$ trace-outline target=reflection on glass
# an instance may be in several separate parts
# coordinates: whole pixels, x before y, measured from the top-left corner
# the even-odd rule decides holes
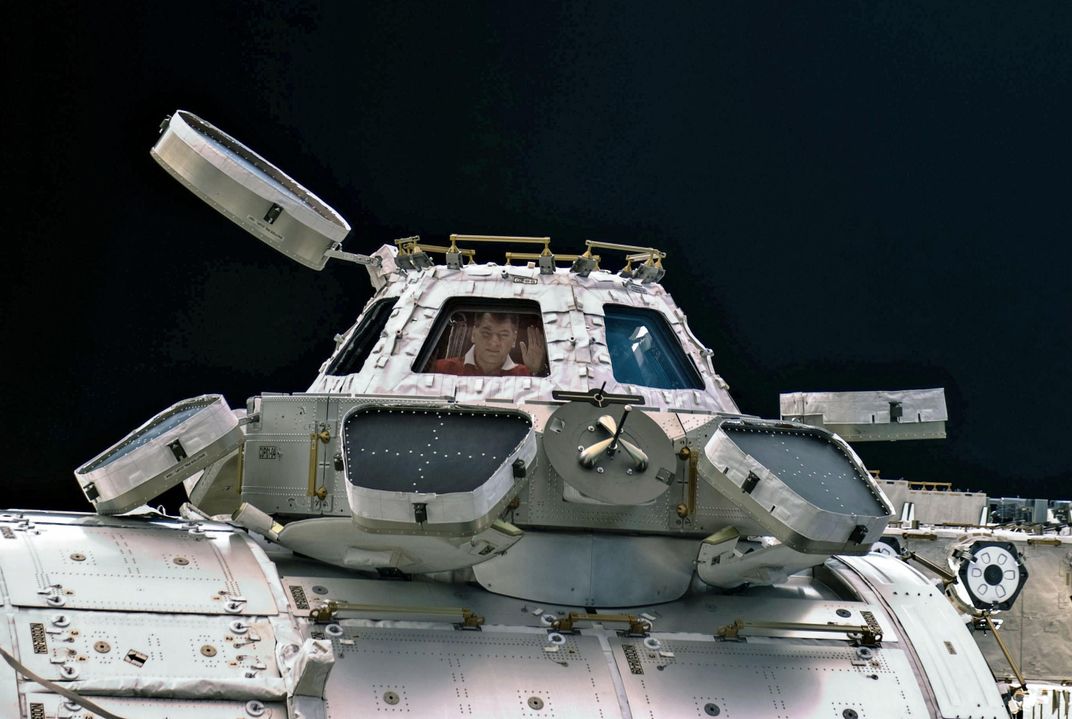
[[[704,385],[697,371],[684,352],[677,338],[661,314],[653,310],[616,305],[604,305],[607,344],[610,354],[614,379],[621,383],[663,389],[703,389]]]
[[[534,312],[494,311],[477,311],[452,311],[435,348],[422,371],[467,376],[546,376],[548,366],[544,334],[539,315]]]

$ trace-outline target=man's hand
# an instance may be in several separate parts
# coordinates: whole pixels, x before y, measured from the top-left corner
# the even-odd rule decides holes
[[[542,373],[544,369],[544,358],[546,354],[545,345],[542,331],[535,327],[530,326],[527,331],[528,342],[521,341],[520,345],[523,363],[530,371],[534,375],[538,375]]]

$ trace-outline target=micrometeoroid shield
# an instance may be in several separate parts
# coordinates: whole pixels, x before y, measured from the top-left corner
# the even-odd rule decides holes
[[[536,437],[530,418],[522,412],[487,408],[394,406],[356,408],[343,421],[343,461],[347,492],[355,522],[367,530],[408,531],[423,533],[464,534],[488,527],[520,489],[536,458]]]
[[[179,110],[162,123],[160,137],[151,150],[151,156],[175,179],[209,205],[266,244],[301,264],[316,270],[323,269],[329,258],[327,253],[338,249],[351,227],[336,211],[261,156],[229,135],[190,112]]]
[[[772,535],[796,551],[811,554],[833,553],[864,554],[878,539],[892,515],[891,505],[848,444],[827,430],[794,423],[742,419],[724,421],[708,442],[700,459],[701,474],[722,494],[747,513]]]

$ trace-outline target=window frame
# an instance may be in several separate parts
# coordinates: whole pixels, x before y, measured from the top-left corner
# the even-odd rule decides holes
[[[435,372],[430,369],[434,355],[450,325],[450,317],[456,312],[473,312],[513,313],[521,316],[528,316],[537,319],[544,339],[545,371],[541,374],[528,375],[535,379],[541,379],[549,377],[551,373],[547,334],[544,324],[542,307],[539,302],[531,299],[487,297],[460,297],[454,296],[444,302],[433,321],[429,332],[411,367],[411,371],[418,374],[431,374],[447,376],[458,376],[453,374]],[[491,377],[495,375],[481,375]]]
[[[330,360],[324,372],[324,376],[344,377],[361,372],[382,335],[399,301],[399,297],[387,297],[376,301],[366,311],[346,342]],[[360,357],[360,367],[355,370],[338,374],[339,367],[345,363],[353,367],[352,357],[355,351]],[[375,335],[369,334],[374,327],[378,329]],[[362,347],[357,347],[358,343],[362,343]]]
[[[604,303],[603,307],[605,340],[613,378],[619,384],[671,391],[695,390],[702,391],[706,389],[706,383],[697,365],[664,313],[651,308],[638,307],[617,303]],[[669,355],[668,359],[679,379],[684,380],[679,386],[659,386],[647,384],[620,377],[614,361],[615,353],[611,341],[611,321],[637,321],[648,328],[657,344],[661,344]],[[613,316],[615,312],[621,313],[617,318]]]

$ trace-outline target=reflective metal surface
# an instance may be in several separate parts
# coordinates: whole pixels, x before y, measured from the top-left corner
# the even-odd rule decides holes
[[[161,135],[151,152],[154,159],[177,180],[206,203],[262,241],[302,264],[315,269],[322,269],[328,259],[327,252],[337,248],[351,228],[336,212],[265,159],[219,129],[188,111],[179,110],[167,120]]]

